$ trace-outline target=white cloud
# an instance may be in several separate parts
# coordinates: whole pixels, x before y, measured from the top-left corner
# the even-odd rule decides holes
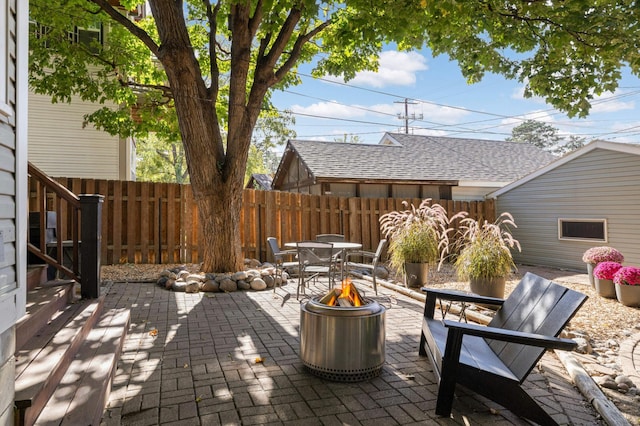
[[[512,91],[511,97],[512,99],[517,100],[529,101],[541,104],[546,104],[546,102],[543,98],[539,96],[535,96],[535,95],[529,98],[525,98],[524,96],[525,84],[518,86]]]
[[[616,112],[624,110],[631,110],[635,109],[635,104],[633,101],[625,102],[619,99],[625,97],[625,92],[617,91],[613,93],[608,92],[598,96],[594,96],[594,99],[591,101],[592,107],[589,114],[600,113],[607,113]],[[532,101],[537,103],[546,104],[546,101],[541,96],[534,96],[530,98],[524,98],[524,91],[525,85],[520,85],[514,89],[510,97],[515,100],[521,100]]]
[[[611,132],[597,136],[598,139],[609,140],[615,142],[636,143],[640,143],[640,121],[630,121],[626,122],[617,122],[610,126],[609,131]]]
[[[625,96],[623,92],[617,91],[613,93],[609,92],[595,97],[592,103],[592,108],[589,114],[600,113],[607,113],[616,112],[624,110],[631,110],[635,109],[635,104],[633,101],[625,102],[618,99]]]
[[[430,104],[423,104],[421,110],[423,115],[423,119],[430,122],[449,124],[457,124],[466,116],[471,113],[462,109],[453,108]]]
[[[350,80],[350,84],[380,88],[391,85],[402,86],[407,86],[414,85],[417,80],[416,75],[418,72],[428,70],[425,57],[416,52],[385,51],[380,54],[378,71],[366,71],[358,72],[354,79]],[[343,79],[329,76],[326,79],[344,82]]]
[[[403,102],[378,104],[366,106],[357,104],[345,105],[335,102],[319,102],[306,106],[294,105],[290,108],[294,114],[300,114],[312,117],[354,120],[382,123],[387,123],[404,128],[404,120],[399,118],[399,115],[404,115],[404,106]],[[418,128],[427,128],[440,125],[450,125],[459,123],[469,112],[459,109],[419,103],[414,105],[410,105],[408,110],[410,117],[415,117],[410,120],[410,126]],[[437,135],[445,134],[443,130],[429,130],[424,134]],[[334,131],[339,135],[345,134],[341,131]]]
[[[366,108],[358,105],[346,105],[331,101],[332,102],[319,102],[308,106],[292,105],[291,109],[293,113],[305,114],[313,116],[336,118],[347,118],[362,117],[366,115],[366,111],[359,108]]]

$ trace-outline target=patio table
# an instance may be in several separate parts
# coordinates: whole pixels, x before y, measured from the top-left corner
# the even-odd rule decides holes
[[[340,256],[341,280],[345,279],[344,275],[345,269],[344,259],[346,258],[346,252],[353,250],[362,250],[362,244],[360,243],[341,241],[337,241],[332,243],[335,250],[342,252],[342,255]],[[294,249],[297,248],[297,242],[289,242],[284,244],[285,247]]]

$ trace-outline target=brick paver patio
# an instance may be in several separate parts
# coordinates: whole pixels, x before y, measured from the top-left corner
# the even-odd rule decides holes
[[[378,301],[386,307],[386,362],[380,377],[360,383],[336,383],[320,379],[307,373],[298,356],[299,302],[295,300],[295,284],[292,280],[285,288],[294,295],[282,306],[282,297],[274,297],[273,291],[224,293],[173,293],[150,283],[115,283],[108,286],[107,307],[130,307],[132,321],[102,425],[145,425],[168,424],[193,425],[331,425],[490,424],[529,424],[494,403],[458,387],[451,419],[442,418],[434,414],[437,385],[428,360],[417,355],[423,304],[385,288],[379,290]],[[591,406],[571,384],[561,364],[553,354],[547,353],[525,383],[525,387],[560,424],[590,425],[601,424]],[[370,290],[367,284],[357,281],[366,290]]]

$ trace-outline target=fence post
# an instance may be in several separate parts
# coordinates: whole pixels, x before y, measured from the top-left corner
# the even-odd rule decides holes
[[[100,277],[102,230],[102,204],[104,201],[104,196],[96,194],[79,194],[81,209],[81,295],[83,299],[89,299],[98,298],[100,294]]]

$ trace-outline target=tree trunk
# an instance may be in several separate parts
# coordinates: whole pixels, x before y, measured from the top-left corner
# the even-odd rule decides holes
[[[240,222],[240,212],[242,197],[242,187],[239,192],[230,185],[222,185],[212,194],[197,200],[198,213],[202,231],[200,245],[203,256],[202,270],[206,271],[229,272],[235,272],[243,269],[243,258],[241,249],[240,232],[239,226]]]
[[[247,101],[247,78],[249,72],[252,37],[251,9],[244,4],[237,4],[232,8],[231,21],[234,33],[231,50],[232,63],[229,94],[227,143],[225,148],[216,110],[217,92],[208,90],[190,41],[180,3],[167,0],[156,0],[150,2],[161,43],[157,50],[157,56],[164,68],[172,92],[192,188],[199,215],[202,232],[201,248],[203,257],[202,271],[211,272],[235,272],[244,268],[239,226],[244,176],[253,128],[257,119],[269,82],[274,85],[277,80],[264,78],[258,83],[254,82]],[[214,73],[210,78],[215,79],[221,77]],[[268,75],[274,76],[270,66]]]

